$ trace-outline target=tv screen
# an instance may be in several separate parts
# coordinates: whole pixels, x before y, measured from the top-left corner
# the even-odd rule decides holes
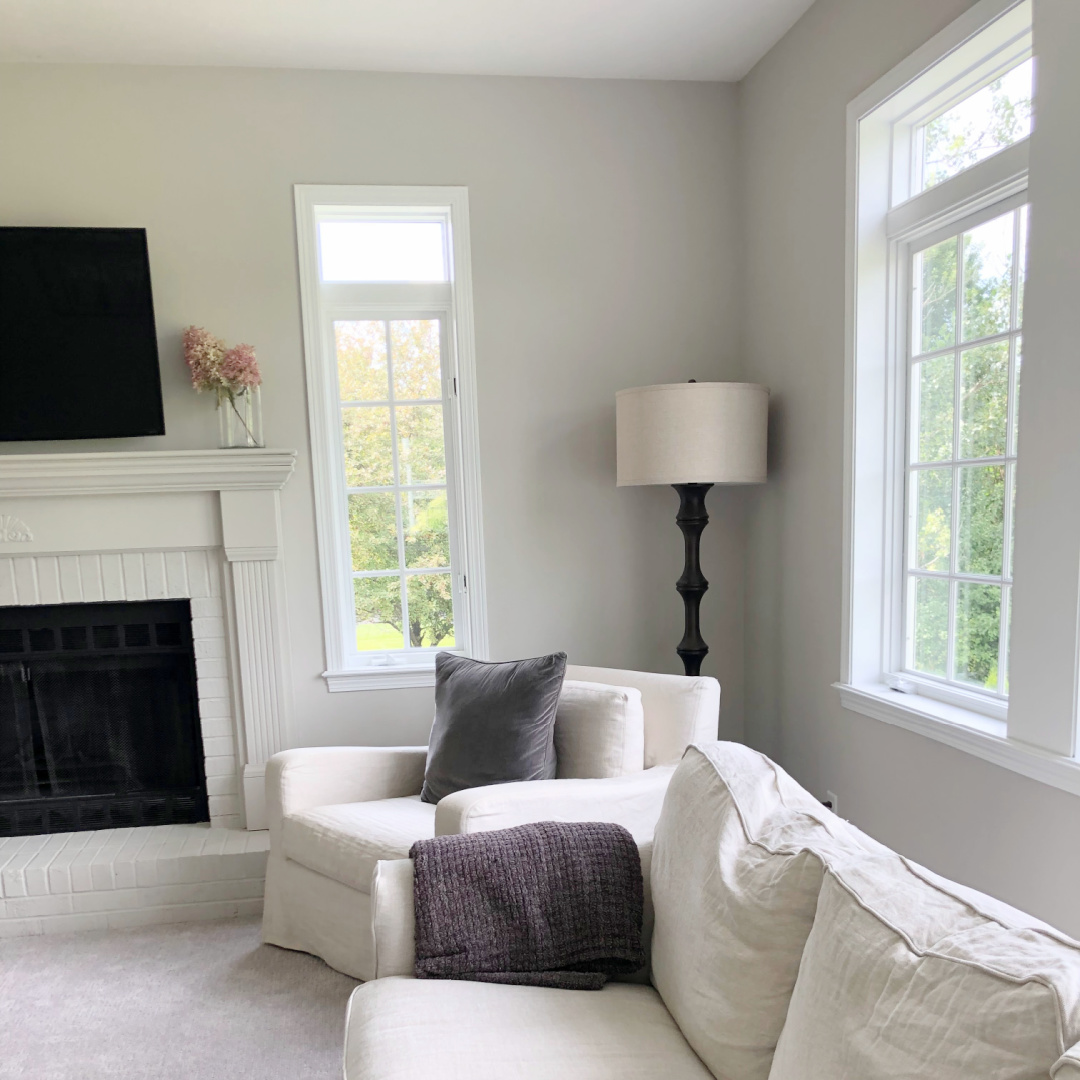
[[[89,439],[161,435],[165,431],[146,235],[144,229],[118,228],[0,227],[0,441]]]

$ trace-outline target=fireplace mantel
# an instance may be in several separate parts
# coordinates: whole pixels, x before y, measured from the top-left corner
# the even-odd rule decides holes
[[[269,449],[211,450],[0,455],[0,498],[38,496],[281,489],[293,471],[297,451]]]
[[[288,690],[279,493],[294,470],[296,451],[271,449],[0,455],[0,604],[35,604],[194,597],[184,559],[222,581],[218,592],[212,586],[200,608],[225,601],[220,616],[228,644],[224,653],[213,651],[214,643],[196,644],[196,659],[220,656],[227,679],[199,677],[201,686],[221,685],[232,700],[234,758],[247,828],[266,828],[261,783],[267,758],[287,745]]]

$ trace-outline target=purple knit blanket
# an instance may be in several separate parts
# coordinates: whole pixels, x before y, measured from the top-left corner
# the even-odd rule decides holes
[[[415,864],[415,976],[579,989],[600,989],[610,975],[635,973],[645,962],[642,946],[643,886],[639,852],[629,832],[619,825],[599,822],[540,822],[497,831],[439,837],[416,842],[409,853]]]

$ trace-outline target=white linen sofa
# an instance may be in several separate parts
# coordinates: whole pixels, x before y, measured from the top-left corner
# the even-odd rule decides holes
[[[714,742],[688,749],[668,788],[646,869],[653,911],[650,986],[613,982],[596,992],[410,978],[399,974],[360,985],[350,999],[345,1046],[345,1080],[511,1080],[1073,1080],[1080,1080],[1080,944],[1030,916],[933,874],[888,850],[829,812],[769,760],[741,745]],[[375,912],[380,972],[409,972],[413,962],[412,920],[391,897],[410,894],[411,862],[380,862],[376,878],[388,896]]]
[[[556,738],[559,779],[487,786],[456,792],[434,805],[420,801],[427,747],[334,747],[288,750],[271,757],[266,770],[266,791],[270,836],[262,936],[267,943],[315,954],[340,971],[364,980],[376,975],[371,896],[373,871],[378,860],[405,859],[414,841],[439,835],[479,832],[541,820],[605,820],[623,824],[638,838],[651,837],[670,777],[685,748],[694,741],[716,739],[721,688],[715,679],[568,665],[565,686],[578,685],[576,737]],[[599,698],[620,697],[628,710],[637,709],[637,743],[624,739],[620,724],[612,735],[616,764],[605,771],[598,768],[597,739],[590,739],[588,688]],[[601,727],[610,717],[598,710],[595,729],[602,743]]]

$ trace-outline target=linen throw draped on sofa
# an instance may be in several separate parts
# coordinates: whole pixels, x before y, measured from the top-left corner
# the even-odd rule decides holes
[[[615,823],[548,821],[472,835],[450,835],[416,842],[409,853],[415,864],[416,975],[420,978],[440,978],[576,989],[601,989],[609,975],[631,974],[642,967],[643,882],[638,847],[628,831]]]

